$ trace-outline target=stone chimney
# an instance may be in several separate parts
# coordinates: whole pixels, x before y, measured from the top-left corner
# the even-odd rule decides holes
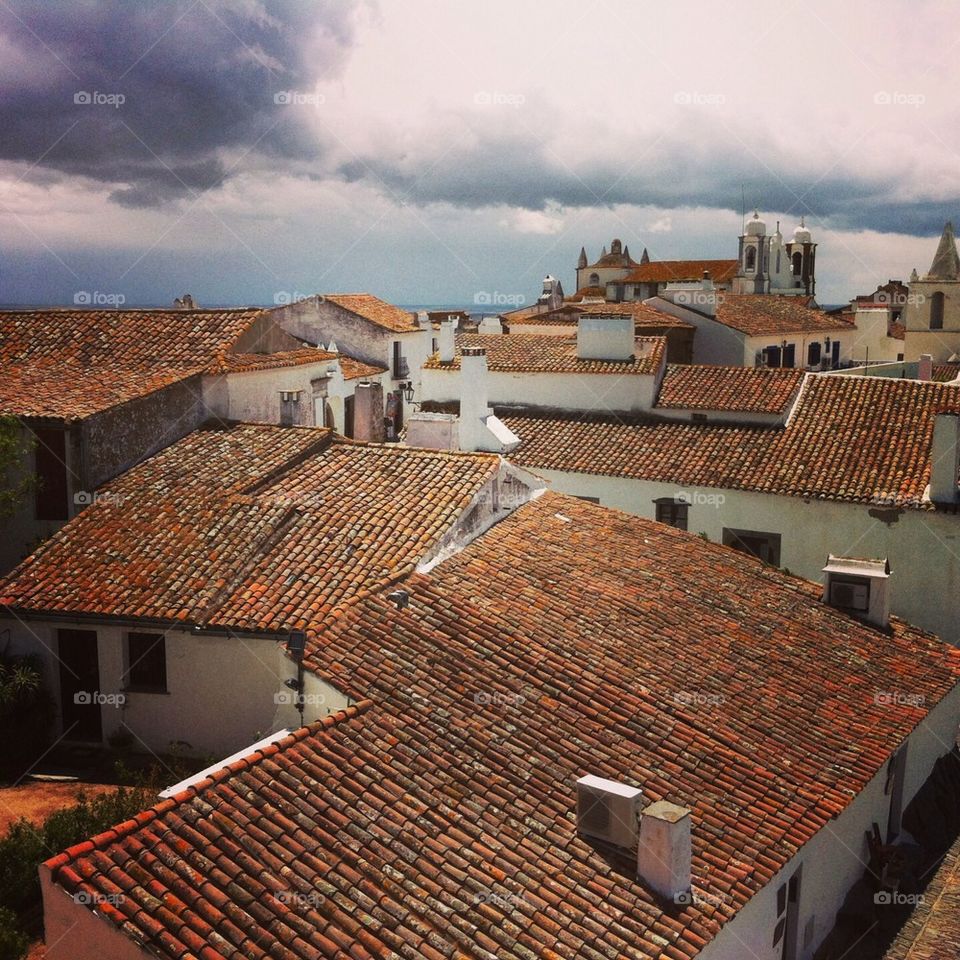
[[[354,439],[362,441],[384,443],[385,435],[383,386],[377,382],[361,382],[355,387],[354,402]]]
[[[174,300],[174,305],[177,310],[192,310],[197,309],[193,297],[188,292],[181,297]]]
[[[453,362],[455,355],[455,333],[457,326],[456,318],[452,318],[441,322],[438,339],[438,349],[440,362],[445,363],[449,363]]]
[[[889,626],[890,606],[889,581],[891,573],[887,559],[876,560],[848,558],[829,555],[827,564],[824,568],[823,601],[831,606],[885,629]]]
[[[663,897],[676,902],[690,891],[692,876],[691,870],[692,850],[691,827],[691,810],[661,799],[645,808],[641,818],[637,862],[637,878]]]
[[[931,448],[931,469],[929,499],[934,502],[953,503],[958,502],[958,493],[957,478],[960,465],[960,442],[958,442],[958,430],[960,430],[960,415],[953,413],[940,413],[935,416]]]
[[[923,354],[919,356],[918,367],[918,380],[923,381],[928,381],[932,380],[933,368],[933,357],[929,354]]]
[[[633,316],[621,315],[602,316],[582,314],[579,318],[577,332],[577,355],[579,359],[587,359],[617,361],[633,360],[635,348],[635,333]]]

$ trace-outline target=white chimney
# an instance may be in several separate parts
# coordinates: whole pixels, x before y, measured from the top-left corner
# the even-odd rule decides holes
[[[918,380],[923,381],[928,381],[932,380],[933,370],[933,357],[929,354],[923,354],[919,356],[918,367]]]
[[[634,322],[632,315],[614,316],[581,315],[578,321],[577,336],[577,355],[579,359],[588,359],[618,361],[625,361],[634,358],[635,343]]]
[[[428,312],[425,310],[419,310],[417,313],[417,323],[419,328],[423,329],[431,326]]]
[[[889,584],[890,570],[888,561],[837,557],[829,554],[827,565],[823,568],[824,578],[822,599],[826,603],[882,628],[889,626],[890,607]]]
[[[663,800],[652,804],[643,810],[640,825],[637,864],[637,877],[660,895],[675,902],[691,890],[692,869],[691,810]]]
[[[577,829],[580,834],[607,841],[618,846],[634,850],[637,843],[642,791],[638,788],[592,775],[587,775],[577,779]]]
[[[440,362],[445,363],[449,363],[453,362],[455,355],[455,333],[457,324],[455,319],[449,319],[441,322],[438,339],[438,349]]]
[[[458,428],[460,449],[466,451],[510,452],[519,446],[520,440],[494,415],[489,405],[489,388],[486,349],[479,347],[464,347],[461,352],[460,379],[460,412]]]
[[[478,325],[478,333],[496,335],[503,333],[503,328],[499,317],[487,316],[482,319]]]
[[[960,465],[960,442],[958,442],[958,430],[960,430],[960,416],[953,413],[940,413],[935,416],[931,447],[931,471],[929,493],[929,498],[932,502],[951,503],[957,502],[958,498],[957,476]]]

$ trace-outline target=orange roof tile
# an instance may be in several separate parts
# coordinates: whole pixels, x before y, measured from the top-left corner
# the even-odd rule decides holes
[[[662,408],[779,414],[786,412],[800,388],[804,378],[803,371],[795,370],[670,364],[661,384],[656,406]]]
[[[0,412],[25,417],[48,417],[80,419],[202,372],[212,366],[264,312],[258,309],[235,310],[49,310],[0,312]]]
[[[948,409],[960,412],[960,394],[955,386],[898,379],[807,374],[788,424],[782,427],[674,423],[640,419],[630,422],[583,417],[507,416],[503,420],[523,442],[510,458],[520,466],[673,483],[749,490],[780,495],[913,508],[933,508],[922,498],[930,479],[930,454],[935,413]]]
[[[607,315],[630,316],[634,318],[636,330],[668,328],[675,329],[695,329],[693,324],[638,301],[575,304],[569,303],[558,309],[544,313],[505,319],[509,326],[527,326],[538,325],[575,327],[579,316]]]
[[[578,358],[576,338],[542,335],[466,334],[457,337],[455,359],[450,363],[441,362],[437,353],[431,356],[424,365],[424,369],[457,370],[460,366],[460,350],[465,347],[482,347],[486,349],[489,370],[497,372],[530,372],[652,375],[660,369],[667,341],[662,337],[636,337],[635,359],[626,361],[582,360]]]
[[[323,615],[344,600],[411,567],[450,528],[474,496],[497,472],[500,460],[493,455],[447,453],[347,442],[322,429],[244,425],[197,431],[105,486],[97,499],[0,583],[0,604],[25,613],[47,612],[130,618],[254,632],[281,632]]]
[[[223,956],[455,958],[612,957],[651,960],[694,959],[732,917],[863,790],[926,715],[956,685],[960,652],[895,620],[889,632],[873,629],[818,602],[819,588],[673,528],[548,493],[495,526],[452,558],[405,581],[410,606],[401,611],[379,593],[365,597],[313,634],[306,664],[361,702],[255,752],[139,816],[48,861],[54,882],[70,893],[87,893],[86,906],[161,957]],[[646,803],[665,798],[692,808],[694,890],[700,895],[684,906],[667,905],[635,876],[635,855],[588,841],[576,829],[574,780],[587,772],[641,786]],[[897,709],[878,703],[876,691],[909,689],[918,699]]]
[[[716,283],[722,283],[731,280],[738,270],[738,260],[676,260],[654,261],[639,265],[623,278],[615,281],[617,283],[655,283],[701,280],[705,271],[709,273],[712,280]]]
[[[771,335],[808,331],[822,333],[854,330],[855,326],[809,305],[809,299],[804,296],[747,294],[738,295],[723,293],[718,296],[715,320],[750,336]]]
[[[334,303],[344,309],[384,329],[394,332],[412,332],[420,329],[412,312],[404,310],[367,293],[354,293],[350,294],[324,294],[321,299]]]

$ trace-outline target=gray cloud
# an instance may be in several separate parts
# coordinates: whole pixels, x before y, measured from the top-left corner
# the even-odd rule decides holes
[[[111,198],[125,206],[152,206],[219,186],[242,167],[247,153],[281,162],[314,161],[322,148],[305,127],[301,108],[276,104],[274,95],[286,90],[310,90],[315,79],[338,75],[353,41],[354,4],[332,0],[305,3],[300,0],[182,0],[160,3],[102,0],[96,4],[32,0],[0,4],[0,91],[0,159],[24,162],[66,174],[89,177],[115,187]]]

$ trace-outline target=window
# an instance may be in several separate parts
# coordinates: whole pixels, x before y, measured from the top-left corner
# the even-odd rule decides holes
[[[166,692],[167,688],[165,644],[165,637],[161,634],[129,633],[128,638],[128,653],[127,689],[146,692]]]
[[[598,273],[592,273],[589,277],[588,282],[588,286],[592,286],[594,287],[600,285],[600,279]]]
[[[399,341],[393,341],[393,348],[392,356],[393,378],[398,379],[404,378],[409,375],[409,370],[406,358],[402,354],[402,343]]]
[[[724,528],[722,532],[722,541],[724,545],[751,555],[764,562],[773,566],[780,566],[781,538],[779,534],[764,532]]]
[[[821,343],[818,340],[809,344],[807,362],[809,366],[815,366],[820,364],[822,351]]]
[[[931,297],[930,322],[930,329],[942,329],[944,317],[944,293],[937,291]]]
[[[344,436],[350,438],[354,438],[354,396],[344,397]]]
[[[745,266],[746,270],[751,271],[755,269],[756,265],[756,248],[751,246],[746,250],[745,259]]]
[[[299,393],[282,393],[280,404],[280,425],[285,426],[292,426],[298,423],[299,419]]]
[[[659,522],[664,523],[682,530],[688,530],[688,503],[670,498],[662,498],[655,501],[655,519]]]
[[[766,366],[772,368],[779,368],[781,365],[781,347],[774,345],[765,348],[763,352],[765,356]]]
[[[795,277],[800,277],[802,270],[802,255],[798,252],[793,255],[793,273]]]
[[[795,344],[787,344],[783,351],[782,360],[782,365],[784,368],[793,369],[795,365]]]
[[[36,429],[35,434],[35,471],[37,480],[36,495],[36,511],[37,519],[59,521],[68,519],[68,476],[66,462],[66,431],[57,429]]]

